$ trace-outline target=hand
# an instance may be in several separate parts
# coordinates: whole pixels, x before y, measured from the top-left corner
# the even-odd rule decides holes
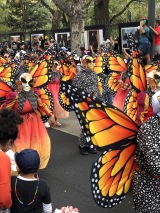
[[[140,26],[143,26],[144,22],[142,21],[140,21]]]

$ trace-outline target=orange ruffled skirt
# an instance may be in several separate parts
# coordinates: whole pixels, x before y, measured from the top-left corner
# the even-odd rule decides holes
[[[57,119],[58,118],[68,118],[69,116],[69,112],[68,112],[62,108],[62,106],[60,105],[58,96],[60,87],[60,81],[57,77],[55,82],[51,81],[48,85],[48,88],[49,90],[52,94],[53,99],[54,103],[54,108],[53,112]]]
[[[49,136],[47,131],[40,117],[34,112],[32,113],[25,114],[20,116],[23,117],[24,122],[18,127],[19,131],[17,139],[14,142],[14,144],[11,150],[15,152],[28,148],[36,149],[40,156],[40,169],[42,169],[46,167],[48,163],[50,157],[51,145]]]

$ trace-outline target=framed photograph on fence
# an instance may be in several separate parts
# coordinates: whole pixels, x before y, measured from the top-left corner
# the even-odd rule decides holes
[[[10,35],[10,43],[17,42],[15,43],[20,42],[21,42],[22,37],[20,36],[22,35]]]
[[[122,52],[123,47],[124,49],[128,49],[128,35],[132,34],[133,38],[135,42],[136,43],[138,44],[140,34],[139,33],[139,24],[138,22],[135,22],[131,23],[124,23],[119,25],[119,29],[120,41],[120,51]]]
[[[36,34],[31,34],[31,43],[32,45],[35,41],[35,43],[39,43],[40,40],[44,38],[44,33],[34,33]]]
[[[70,37],[70,32],[62,32],[58,33],[55,33],[55,40],[56,40],[58,45],[61,47],[63,46],[66,47],[68,46],[67,41],[68,43],[68,37]]]
[[[85,39],[85,47],[86,49],[90,49],[90,47],[91,45],[94,51],[98,51],[97,50],[100,46],[100,45],[103,41],[103,29],[88,29],[90,30],[86,30],[84,35]]]

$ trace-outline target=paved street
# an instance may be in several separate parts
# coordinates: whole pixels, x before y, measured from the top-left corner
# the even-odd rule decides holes
[[[132,192],[130,191],[125,200],[117,207],[110,209],[104,209],[100,207],[94,202],[91,191],[90,179],[90,175],[92,164],[98,157],[100,155],[100,151],[96,154],[89,154],[88,156],[84,156],[80,155],[77,146],[78,137],[80,132],[78,120],[76,118],[73,112],[71,112],[69,118],[59,120],[62,124],[62,126],[54,129],[48,129],[48,132],[51,138],[52,144],[51,158],[47,167],[45,170],[40,170],[39,173],[40,177],[46,179],[51,189],[52,200],[53,206],[53,210],[56,208],[60,208],[63,206],[72,205],[80,210],[80,213],[135,213],[133,205]]]

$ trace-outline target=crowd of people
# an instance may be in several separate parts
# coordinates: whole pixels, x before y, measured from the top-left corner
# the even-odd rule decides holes
[[[49,120],[46,127],[62,126],[58,121],[58,118],[67,118],[70,114],[59,104],[58,95],[60,88],[60,83],[64,73],[59,72],[59,66],[63,61],[54,60],[52,67],[52,73],[50,73],[50,81],[46,87],[51,92],[54,103],[54,108],[52,111],[44,101],[38,89],[33,87],[33,79],[31,74],[24,70],[18,78],[21,87],[14,91],[10,91],[7,95],[6,99],[0,107],[0,210],[4,211],[9,208],[11,213],[32,212],[40,212],[49,213],[53,212],[50,189],[46,181],[38,177],[38,169],[42,169],[46,167],[49,161],[50,155],[50,139],[44,124],[37,112],[38,107],[48,116]],[[137,106],[138,112],[134,120],[139,128],[137,136],[137,147],[135,155],[135,160],[138,166],[133,176],[133,195],[136,213],[141,213],[145,212],[152,213],[158,213],[160,210],[160,160],[159,124],[160,106],[159,108],[160,96],[157,80],[154,76],[155,88],[151,97],[146,91],[140,91],[137,96]],[[108,77],[111,72],[107,66],[104,74],[98,75],[93,68],[97,57],[103,57],[104,50],[108,52],[112,49],[116,55],[120,53],[118,47],[119,39],[106,39],[103,44],[103,48],[95,49],[92,44],[88,50],[81,46],[79,55],[67,52],[67,48],[63,47],[58,51],[63,51],[63,59],[67,61],[69,56],[72,56],[76,69],[75,77],[69,82],[74,86],[79,88],[103,102],[112,104],[123,111],[128,96],[133,88],[127,73],[132,57],[141,57],[144,64],[151,64],[150,51],[151,44],[150,35],[150,30],[153,34],[154,38],[154,59],[159,61],[160,49],[160,32],[159,21],[156,21],[156,27],[148,26],[148,21],[143,17],[140,23],[140,37],[136,56],[134,56],[124,50],[122,51],[126,70],[118,78],[119,88],[111,98],[106,89],[108,86]],[[23,42],[14,42],[9,46],[7,42],[1,43],[0,49],[1,57],[5,59],[9,62],[20,57],[18,53],[34,55],[35,60],[39,60],[44,51],[53,45],[53,40],[46,37],[32,43],[28,42],[26,46]],[[82,131],[78,141],[78,148],[81,155],[97,154],[98,147],[94,146],[91,150],[84,133]],[[99,89],[99,79],[102,79],[101,83],[105,93]],[[17,173],[11,177],[11,169]],[[78,209],[72,209],[72,212],[78,212]],[[160,75],[158,70],[155,75]]]

